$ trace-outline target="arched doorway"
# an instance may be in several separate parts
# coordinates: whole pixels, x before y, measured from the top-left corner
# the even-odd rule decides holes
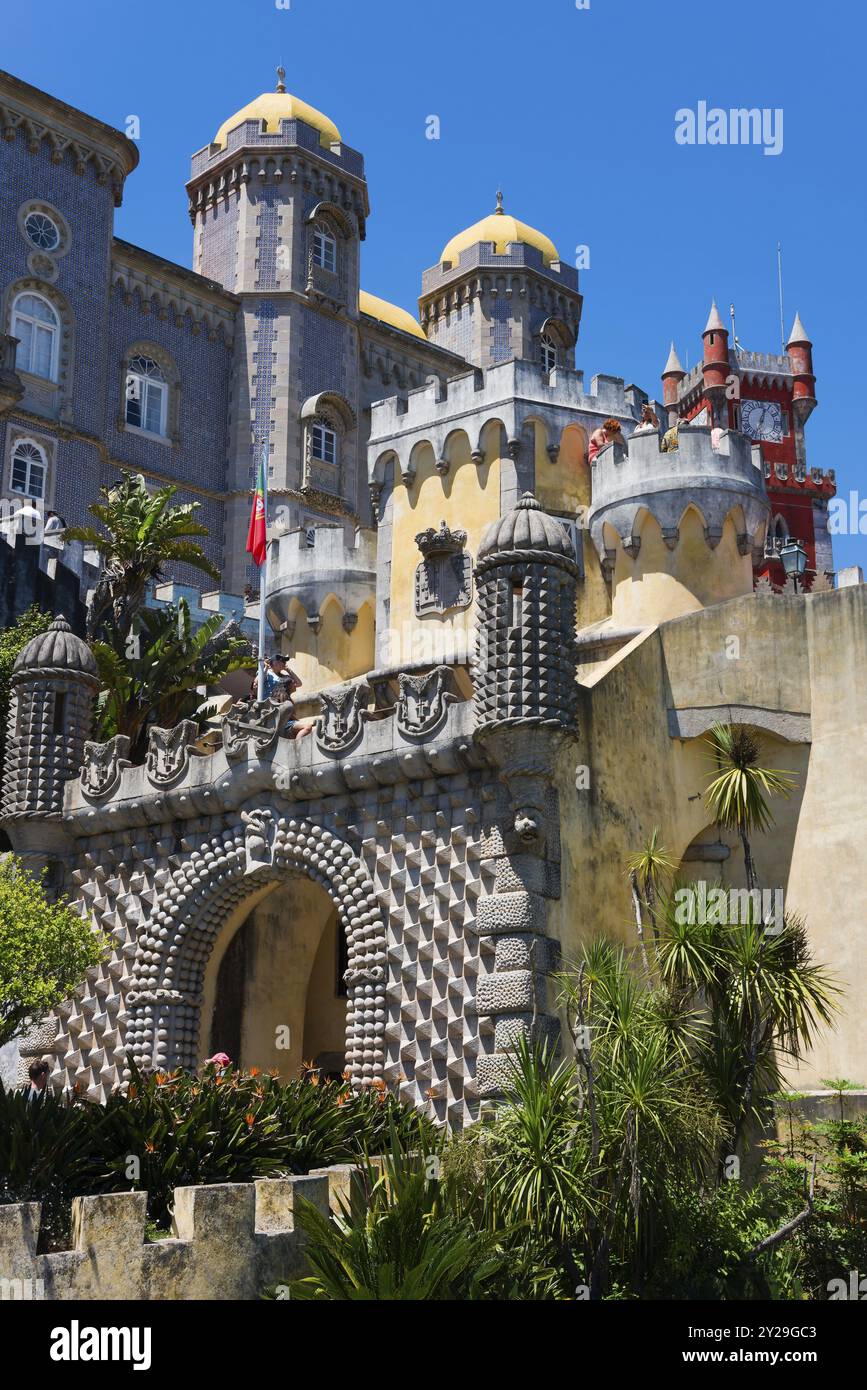
[[[210,1052],[224,1051],[241,1067],[275,1068],[285,1077],[296,1074],[303,1062],[311,1062],[325,1075],[340,1075],[345,1066],[346,984],[343,976],[348,964],[344,935],[336,907],[322,886],[296,874],[255,894],[254,904],[244,903],[230,915],[215,941],[204,977],[201,1042]]]
[[[298,883],[306,880],[333,903],[346,944],[345,1062],[354,1086],[381,1077],[385,1062],[386,986],[387,956],[383,914],[371,878],[352,847],[322,825],[282,814],[271,799],[262,799],[199,838],[164,880],[145,923],[138,931],[122,1041],[126,1054],[136,1066],[147,1069],[196,1068],[208,1054],[219,967],[209,969],[215,943],[222,940],[224,952],[240,926],[273,893],[277,903],[302,904]],[[322,894],[312,899],[319,929],[304,948],[311,961],[307,981],[308,992],[327,969],[315,961],[329,912]],[[295,1031],[287,1018],[294,1045],[282,1053],[280,1070],[286,1074],[286,1051],[300,1057],[306,1041],[318,1047],[315,1031],[305,1040],[308,993],[295,1008]],[[300,986],[296,979],[295,998],[300,1000]]]

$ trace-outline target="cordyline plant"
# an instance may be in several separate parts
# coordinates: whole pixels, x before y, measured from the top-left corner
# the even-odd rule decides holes
[[[716,723],[705,740],[717,768],[705,792],[705,799],[716,821],[722,826],[737,833],[742,843],[747,887],[751,890],[758,887],[749,836],[755,831],[763,832],[773,825],[774,819],[766,798],[770,796],[788,797],[796,780],[788,771],[764,768],[759,762],[760,750],[758,741],[752,731],[743,726]]]

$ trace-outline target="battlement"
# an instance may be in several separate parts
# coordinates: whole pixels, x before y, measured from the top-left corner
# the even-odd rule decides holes
[[[752,539],[764,528],[769,511],[761,461],[761,449],[737,431],[722,431],[714,448],[711,428],[680,426],[676,450],[662,452],[660,435],[655,431],[633,435],[625,447],[613,443],[599,453],[593,463],[593,500],[588,519],[592,537],[601,557],[606,551],[602,525],[610,525],[625,542],[630,542],[639,513],[646,510],[656,518],[665,535],[676,537],[680,517],[692,502],[704,517],[708,541],[713,542],[720,537],[725,519],[735,506],[743,509],[746,534]]]
[[[481,241],[461,252],[457,262],[443,262],[422,272],[422,299],[474,270],[491,271],[529,269],[548,278],[565,289],[577,293],[579,281],[577,270],[565,261],[546,264],[539,248],[522,243],[510,243],[508,251],[503,254],[495,253],[493,241]]]
[[[343,143],[333,143],[328,147],[322,145],[319,131],[298,118],[281,119],[279,133],[266,133],[261,120],[245,119],[228,132],[225,146],[211,143],[194,153],[191,160],[191,181],[221,165],[226,160],[231,160],[242,149],[253,148],[265,153],[278,148],[294,147],[307,152],[359,179],[364,179],[364,161],[362,153]]]
[[[145,1244],[146,1191],[110,1193],[73,1199],[73,1248],[65,1251],[37,1255],[41,1208],[38,1201],[0,1206],[0,1299],[99,1300],[255,1300],[268,1287],[306,1274],[305,1238],[296,1222],[296,1202],[303,1197],[326,1216],[350,1186],[355,1168],[340,1164],[301,1176],[204,1186],[179,1187],[174,1190],[172,1232],[168,1238]]]
[[[293,529],[279,536],[271,543],[265,613],[276,631],[288,621],[291,601],[296,600],[309,616],[318,614],[330,594],[337,593],[346,612],[357,612],[365,601],[373,602],[375,597],[377,536],[373,528],[356,528],[349,540],[343,525],[325,526]]]
[[[371,449],[386,439],[468,416],[512,403],[528,402],[563,410],[580,411],[602,417],[613,414],[628,423],[635,420],[635,388],[624,385],[624,378],[600,374],[592,378],[590,392],[584,389],[584,373],[563,367],[549,373],[533,361],[511,359],[488,368],[474,367],[442,384],[431,382],[403,395],[374,401],[371,407]]]
[[[237,623],[244,636],[255,643],[257,639],[258,604],[249,602],[242,596],[229,594],[219,590],[202,591],[195,587],[172,580],[151,587],[148,598],[148,606],[159,608],[178,603],[183,599],[188,606],[193,627],[197,628],[218,614],[227,623],[233,621]]]

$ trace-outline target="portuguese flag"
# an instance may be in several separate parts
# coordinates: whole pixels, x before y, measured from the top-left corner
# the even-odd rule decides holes
[[[266,544],[265,465],[264,460],[260,462],[259,474],[250,519],[246,548],[251,555],[255,564],[261,568],[266,556]]]

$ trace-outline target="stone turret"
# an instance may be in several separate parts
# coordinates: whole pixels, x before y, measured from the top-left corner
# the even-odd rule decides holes
[[[78,775],[91,726],[94,696],[100,685],[96,663],[89,646],[72,632],[64,616],[58,616],[46,631],[32,639],[17,656],[11,679],[11,697],[4,774],[2,817],[16,849],[26,843],[26,822],[33,817],[60,819],[65,782]]]
[[[576,714],[574,621],[578,570],[571,538],[561,523],[547,514],[533,496],[526,492],[513,510],[489,527],[481,543],[475,572],[478,586],[478,647],[474,697],[478,734],[481,738],[507,725],[543,726],[573,730]]]
[[[498,861],[494,892],[479,903],[476,926],[483,958],[493,955],[493,971],[479,980],[477,1003],[483,1034],[493,1047],[477,1060],[477,1086],[480,1097],[495,1096],[511,1077],[511,1054],[520,1036],[557,1038],[557,1025],[546,978],[557,965],[557,945],[549,934],[546,899],[560,896],[559,814],[554,771],[568,744],[577,737],[576,643],[574,634],[578,570],[570,535],[526,492],[514,509],[489,527],[480,544],[476,569],[478,620],[474,692],[476,736],[497,766],[511,805],[489,833],[503,851]]]
[[[614,443],[600,451],[593,463],[592,504],[588,514],[588,527],[606,577],[612,582],[612,615],[623,628],[652,624],[753,591],[753,560],[761,557],[770,509],[762,473],[760,449],[741,433],[680,423],[674,448],[654,431],[633,435],[625,446]]]

